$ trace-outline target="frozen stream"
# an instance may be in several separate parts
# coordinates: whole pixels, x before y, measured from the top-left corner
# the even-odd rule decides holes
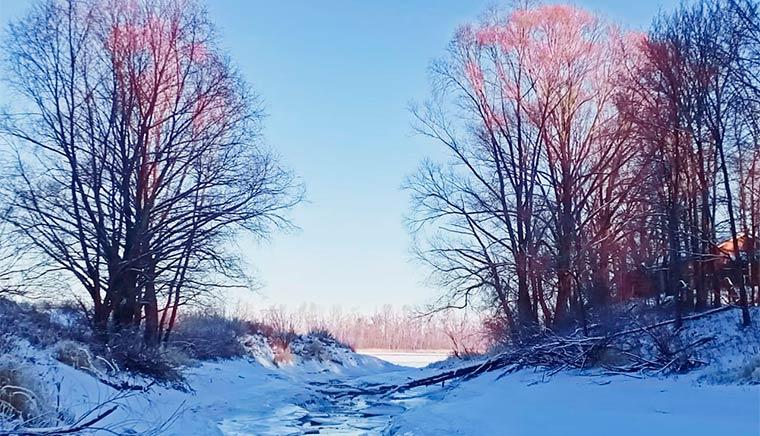
[[[303,388],[304,399],[295,403],[282,405],[270,414],[263,416],[256,414],[246,414],[225,419],[218,425],[224,435],[295,435],[312,434],[351,435],[384,434],[389,427],[393,418],[406,410],[406,405],[415,398],[397,395],[387,396],[356,394],[358,391],[376,386],[376,382],[351,377],[351,381],[334,378],[323,381],[308,381]],[[392,371],[387,377],[403,380],[402,371]]]
[[[399,366],[383,368],[386,375],[377,374],[367,377],[356,377],[336,378],[334,373],[329,380],[322,380],[323,373],[314,374],[305,381],[303,392],[305,398],[295,403],[282,405],[266,416],[246,414],[225,419],[218,426],[225,435],[290,435],[313,434],[350,435],[381,434],[387,432],[394,418],[406,410],[409,405],[423,399],[398,394],[386,396],[358,394],[353,396],[349,394],[378,385],[380,379],[385,385],[392,380],[404,381],[424,373],[418,369],[448,357],[448,352],[440,350],[406,351],[369,349],[356,351],[360,354],[370,356]]]
[[[382,360],[401,366],[420,368],[424,367],[432,363],[446,359],[451,353],[446,350],[429,350],[407,351],[396,350],[374,349],[357,349],[358,353],[375,357]]]
[[[217,427],[224,435],[295,435],[316,434],[339,435],[409,435],[420,436],[450,434],[474,435],[487,434],[504,434],[506,422],[513,436],[562,434],[582,436],[631,436],[643,434],[662,436],[681,434],[700,436],[720,434],[751,435],[760,427],[760,391],[757,386],[718,386],[700,383],[690,376],[682,378],[635,378],[624,376],[558,374],[548,379],[539,372],[527,371],[504,376],[497,371],[463,383],[453,381],[389,395],[356,392],[377,385],[377,380],[385,379],[384,384],[399,384],[422,375],[432,375],[431,369],[419,370],[411,369],[381,374],[377,377],[350,377],[310,383],[300,388],[308,393],[308,399],[281,406],[266,413],[250,412],[225,419]],[[714,413],[701,413],[707,404]],[[545,419],[554,413],[557,419]]]

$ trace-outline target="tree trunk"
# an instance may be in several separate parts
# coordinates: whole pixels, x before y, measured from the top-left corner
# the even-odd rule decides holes
[[[155,265],[152,261],[146,274],[145,291],[143,297],[143,304],[145,316],[144,333],[144,343],[149,346],[155,346],[158,342],[158,305],[155,284]]]
[[[672,294],[674,298],[676,323],[675,327],[680,329],[683,308],[681,278],[681,263],[680,244],[678,218],[678,205],[673,201],[668,215],[669,265],[667,277],[667,291]]]
[[[724,153],[723,144],[719,142],[717,146],[721,162],[721,166],[724,182],[724,188],[728,199],[727,204],[729,219],[729,223],[734,246],[736,253],[736,258],[732,262],[731,268],[737,272],[736,277],[738,281],[739,293],[739,303],[741,307],[742,315],[742,325],[746,327],[751,325],[751,320],[748,305],[747,295],[741,263],[737,232],[736,222],[731,194],[730,182]]]
[[[114,306],[113,315],[114,325],[117,329],[134,327],[139,319],[139,306],[137,303],[137,294],[136,274],[134,270],[130,269],[119,270],[112,283],[115,290],[114,294],[117,298],[114,302]]]
[[[519,249],[517,256],[517,270],[518,292],[518,299],[517,303],[518,309],[518,316],[521,332],[529,332],[535,329],[535,325],[530,296],[526,254],[523,249]]]
[[[102,302],[98,299],[94,300],[93,315],[93,329],[98,337],[105,342],[108,337],[108,321],[110,314],[110,307]]]

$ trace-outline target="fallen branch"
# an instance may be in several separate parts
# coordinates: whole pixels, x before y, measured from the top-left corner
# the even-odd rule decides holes
[[[664,326],[676,323],[677,319],[672,319],[650,325],[622,331],[611,335],[610,338],[638,332],[642,332]],[[694,320],[732,309],[737,309],[737,306],[724,306],[696,314],[683,317],[681,321],[687,321]]]
[[[129,391],[146,392],[157,382],[153,381],[147,385],[138,385],[132,384],[126,381],[122,381],[118,383],[107,380],[103,378],[98,378],[98,381],[108,386],[121,392]]]
[[[675,318],[653,324],[620,331],[604,336],[580,337],[562,337],[549,332],[545,332],[544,340],[529,346],[514,347],[477,364],[461,367],[431,376],[413,380],[399,385],[382,385],[365,388],[359,388],[332,394],[337,397],[365,395],[391,395],[419,387],[441,384],[451,380],[460,379],[467,380],[491,371],[508,368],[503,375],[528,367],[539,367],[548,369],[555,373],[565,369],[585,369],[594,365],[604,368],[610,374],[632,374],[650,371],[660,373],[672,370],[682,371],[704,363],[691,357],[693,350],[714,340],[714,337],[701,337],[688,344],[674,350],[668,348],[651,331],[675,323]],[[659,352],[658,356],[643,356],[625,348],[631,348],[626,342],[627,338],[642,333],[651,337]],[[608,351],[615,351],[628,358],[631,362],[626,365],[613,365],[601,363],[599,356]],[[730,305],[693,315],[683,317],[681,321],[691,321],[736,308]]]
[[[16,431],[12,431],[2,434],[10,436],[35,436],[56,435],[77,433],[91,428],[96,424],[114,412],[119,406],[112,406],[111,408],[101,413],[95,417],[83,423],[67,427],[42,428],[32,429],[25,429]]]

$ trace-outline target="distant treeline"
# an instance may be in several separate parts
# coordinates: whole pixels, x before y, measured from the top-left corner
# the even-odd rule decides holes
[[[424,316],[409,307],[397,307],[386,305],[371,313],[346,311],[338,305],[327,309],[312,304],[300,306],[297,310],[289,310],[283,306],[272,307],[264,311],[262,317],[265,323],[282,331],[308,332],[314,330],[326,330],[342,342],[346,343],[357,349],[370,348],[401,350],[438,349],[452,350],[458,353],[480,351],[486,348],[486,338],[483,332],[481,319],[471,313],[459,312],[448,312]],[[258,318],[258,316],[250,314],[240,314],[246,318]]]

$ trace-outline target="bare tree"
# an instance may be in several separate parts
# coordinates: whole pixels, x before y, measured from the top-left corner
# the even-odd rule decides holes
[[[290,175],[281,169],[258,137],[261,115],[256,99],[216,43],[214,29],[203,10],[192,1],[170,2],[139,0],[127,2],[52,0],[36,4],[28,16],[11,25],[5,51],[11,72],[11,83],[25,102],[24,111],[8,115],[4,130],[18,148],[15,179],[5,191],[11,210],[8,219],[22,240],[32,242],[40,255],[71,274],[92,298],[95,326],[104,334],[110,317],[114,328],[143,326],[146,343],[156,343],[160,330],[168,337],[179,306],[190,295],[225,286],[212,272],[228,277],[239,270],[228,250],[231,236],[240,229],[264,236],[273,228],[288,224],[282,213],[299,201],[300,190]],[[159,295],[167,300],[162,310],[157,303]]]
[[[648,138],[649,151],[667,182],[663,191],[669,264],[668,289],[676,293],[677,310],[684,305],[702,310],[707,306],[707,281],[711,280],[715,293],[714,304],[720,304],[719,282],[723,272],[716,269],[716,236],[722,218],[727,222],[729,235],[735,248],[739,246],[738,239],[742,233],[750,233],[750,228],[739,229],[745,186],[734,173],[746,173],[743,168],[752,161],[742,157],[742,150],[752,146],[745,142],[752,137],[754,118],[752,102],[758,99],[745,84],[754,73],[752,65],[746,61],[753,46],[748,27],[740,24],[750,9],[730,1],[698,2],[691,6],[686,6],[656,22],[649,40],[644,45],[643,68],[639,69],[639,76],[648,78],[641,89],[649,96],[640,99],[634,110],[650,115],[648,121],[642,117],[636,122],[654,132],[661,132],[660,138]],[[739,255],[733,261],[727,278],[739,288],[739,304],[743,307],[743,323],[749,324],[744,268]],[[691,284],[678,285],[687,272],[687,267],[691,269]],[[696,286],[696,301],[692,299],[691,286]],[[684,295],[675,289],[685,289]]]
[[[537,324],[539,307],[546,325],[563,323],[572,301],[582,318],[585,304],[581,291],[591,279],[585,262],[592,250],[601,254],[595,261],[595,282],[605,288],[610,274],[607,268],[613,221],[620,217],[612,209],[627,192],[620,184],[630,179],[630,164],[636,150],[626,146],[627,121],[618,117],[615,107],[620,68],[626,64],[621,35],[603,21],[583,11],[562,5],[515,9],[505,15],[494,13],[476,28],[465,27],[456,33],[448,59],[433,66],[439,93],[453,96],[414,113],[419,122],[419,131],[446,146],[455,161],[449,168],[426,163],[408,185],[415,203],[414,230],[425,236],[425,225],[444,230],[431,238],[421,253],[442,281],[457,290],[448,296],[466,302],[477,290],[493,296],[512,329],[528,330]],[[556,295],[547,297],[546,291],[556,284]],[[516,308],[519,323],[511,321]],[[555,303],[553,311],[547,303],[549,297]],[[606,301],[605,291],[596,294]]]
[[[649,35],[624,32],[589,13],[573,7],[519,4],[505,13],[491,12],[479,25],[462,27],[455,36],[446,59],[433,65],[435,98],[421,110],[414,110],[418,131],[444,146],[452,159],[447,165],[425,162],[407,184],[414,204],[410,222],[420,257],[432,268],[433,276],[447,291],[434,307],[478,306],[491,312],[493,325],[503,325],[516,340],[536,327],[586,327],[588,314],[600,318],[610,302],[640,297],[674,310],[677,328],[686,311],[707,309],[711,287],[714,306],[724,299],[741,305],[744,325],[750,324],[748,306],[755,302],[754,286],[760,286],[760,262],[757,255],[757,187],[759,30],[757,5],[747,0],[724,0],[716,2],[699,1],[657,18]]]

